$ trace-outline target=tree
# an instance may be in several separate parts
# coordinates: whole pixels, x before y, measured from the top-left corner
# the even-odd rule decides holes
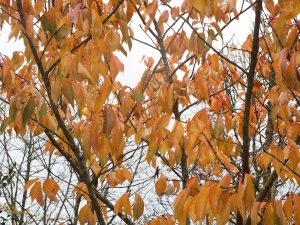
[[[0,0],[1,25],[6,22],[11,28],[10,38],[22,39],[25,47],[25,52],[14,52],[12,58],[1,56],[1,100],[9,108],[3,111],[1,130],[6,131],[12,136],[42,138],[46,152],[57,155],[66,162],[69,169],[77,175],[78,181],[73,188],[68,187],[66,196],[75,194],[77,201],[72,214],[65,212],[59,222],[113,224],[119,223],[172,224],[211,223],[224,224],[228,222],[238,224],[300,224],[300,200],[299,193],[300,171],[299,135],[300,131],[300,57],[299,22],[300,2],[296,0],[282,0],[275,3],[271,0],[241,1],[241,9],[237,9],[235,0],[186,0],[180,3],[158,0],[149,1],[119,0],[104,1],[20,0],[10,1]],[[143,61],[146,68],[139,83],[132,89],[115,80],[124,69],[121,54],[126,56],[129,50],[134,53],[137,42],[160,53],[160,58],[145,57]],[[67,180],[58,176],[49,177],[46,173],[28,179],[24,188],[39,205],[45,206],[45,199],[56,202],[61,191],[61,184]],[[241,45],[228,42],[223,35],[225,29],[231,29],[232,23],[249,11],[253,11],[254,19],[253,30]],[[131,24],[132,20],[139,21],[148,40],[136,38]],[[226,44],[217,49],[214,44],[221,40]]]

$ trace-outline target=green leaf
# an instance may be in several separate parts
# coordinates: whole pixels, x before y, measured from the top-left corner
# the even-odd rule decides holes
[[[163,68],[159,68],[154,71],[154,73],[164,73],[166,71],[165,68],[166,67],[161,67]]]
[[[15,97],[14,97],[11,99],[9,111],[9,116],[12,122],[16,119],[17,113],[17,108],[16,104],[17,102]]]
[[[38,116],[39,120],[44,116],[46,115],[47,111],[47,104],[44,102],[40,110],[39,111]]]
[[[216,30],[218,34],[221,38],[223,41],[223,36],[222,31],[217,22],[211,22],[211,24]]]
[[[3,134],[9,122],[9,118],[5,118],[2,122],[1,124],[0,131],[0,135]]]
[[[74,107],[74,94],[73,90],[72,81],[68,79],[64,79],[62,83],[62,92],[65,97],[72,106]]]
[[[135,91],[134,93],[134,97],[136,101],[138,106],[140,106],[142,103],[143,99],[143,95],[139,92]]]
[[[25,127],[28,120],[31,116],[34,111],[35,107],[34,101],[34,97],[32,96],[31,95],[23,111],[22,118],[22,123],[23,127]]]

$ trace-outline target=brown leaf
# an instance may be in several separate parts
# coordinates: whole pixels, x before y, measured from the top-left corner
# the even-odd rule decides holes
[[[115,115],[113,109],[109,106],[105,105],[104,107],[103,114],[103,119],[104,123],[103,127],[103,131],[107,138],[108,137],[109,139],[109,135],[110,135],[113,128],[115,124]]]

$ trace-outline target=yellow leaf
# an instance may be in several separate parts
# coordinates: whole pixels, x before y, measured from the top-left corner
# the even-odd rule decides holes
[[[298,0],[287,0],[283,1],[278,1],[281,2],[282,2],[281,7],[282,7],[281,9],[285,17],[285,18],[289,19],[293,19],[293,18],[298,16],[300,12],[300,1]]]
[[[188,191],[186,190],[182,190],[177,196],[174,201],[174,217],[177,221],[178,219],[179,225],[181,225],[186,224],[186,220],[187,214],[186,210],[184,210],[184,206],[188,196]]]
[[[193,8],[194,7],[199,12],[201,16],[205,16],[210,17],[212,16],[213,10],[212,6],[213,2],[209,0],[190,0],[190,2]]]
[[[209,187],[207,186],[202,186],[199,193],[197,195],[197,200],[196,204],[195,211],[197,215],[198,220],[201,221],[203,220],[206,214],[206,211],[208,207]]]
[[[87,80],[91,82],[92,82],[92,77],[88,69],[80,62],[78,62],[78,79],[79,77],[78,81],[82,81],[86,79]]]
[[[119,212],[123,212],[127,214],[128,215],[132,216],[131,206],[130,203],[128,193],[123,194],[120,198],[119,198],[115,204],[114,208],[114,212],[117,214]]]
[[[137,192],[135,195],[135,199],[133,207],[133,217],[135,221],[139,219],[143,213],[144,209],[144,204],[143,200],[139,194]]]
[[[106,52],[112,52],[118,49],[119,47],[120,49],[120,38],[118,34],[112,29],[108,29],[110,30],[105,34],[104,41],[104,43],[106,48]]]

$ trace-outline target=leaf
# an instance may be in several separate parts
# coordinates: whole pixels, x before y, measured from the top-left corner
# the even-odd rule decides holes
[[[80,62],[78,62],[78,75],[79,81],[85,80],[85,79],[91,82],[92,82],[92,77],[88,69]]]
[[[300,224],[300,198],[298,194],[293,194],[293,201],[294,205],[293,203],[294,216],[295,224]]]
[[[162,116],[161,116],[157,122],[157,125],[155,131],[152,133],[156,133],[160,131],[168,125],[171,118],[171,116],[167,114],[166,114]]]
[[[211,67],[214,71],[218,72],[219,68],[219,56],[216,54],[214,54],[210,57]]]
[[[110,142],[108,138],[102,133],[100,134],[99,135],[99,139],[100,139],[98,144],[98,148],[97,149],[93,149],[95,154],[99,158],[102,163],[106,163],[107,161],[107,155],[112,152],[111,151],[112,147]]]
[[[41,23],[42,27],[45,32],[49,32],[49,36],[48,39],[54,33],[56,29],[56,25],[55,21],[56,21],[55,15],[56,13],[54,8],[50,8],[50,10],[44,14],[43,15],[41,18]],[[28,2],[30,1],[25,1]]]
[[[36,178],[34,179],[29,180],[25,183],[24,188],[24,192],[26,192],[33,184],[39,180],[39,178]]]
[[[113,188],[114,188],[121,183],[119,179],[117,177],[115,172],[112,172],[108,174],[107,179],[108,184]]]
[[[43,184],[43,191],[48,198],[53,201],[57,202],[58,201],[58,197],[57,199],[56,195],[59,190],[59,187],[57,183],[52,179],[46,179]]]
[[[123,212],[127,214],[128,215],[132,216],[131,206],[130,203],[128,195],[128,193],[124,193],[117,201],[115,204],[114,208],[114,212],[117,214],[119,212]]]
[[[217,119],[214,126],[214,135],[215,137],[223,139],[222,135],[223,137],[225,127],[222,117],[218,115],[217,118]]]
[[[207,206],[208,206],[209,188],[208,186],[202,186],[199,193],[198,193],[196,198],[197,198],[196,206],[195,208],[195,212],[197,215],[198,220],[201,221],[204,219],[206,212]]]
[[[72,83],[74,83],[69,79],[63,79],[62,82],[62,93],[71,105],[74,107],[74,96],[73,87]]]
[[[126,167],[122,166],[121,165],[122,174],[123,172],[123,177],[129,181],[129,183],[132,179],[132,174]]]
[[[283,8],[281,9],[286,19],[292,19],[298,15],[300,14],[300,4],[299,0],[287,0],[283,1],[279,1],[279,3],[282,2],[281,7]]]
[[[244,193],[244,201],[246,210],[251,210],[255,201],[254,185],[252,181],[252,178],[250,174],[245,174],[245,178],[244,181],[246,184],[244,185],[246,185]]]
[[[178,221],[180,225],[186,224],[186,221],[187,213],[184,209],[184,206],[188,196],[188,191],[186,190],[182,190],[176,197],[174,201],[174,218]]]
[[[34,111],[35,108],[34,97],[32,96],[31,95],[23,111],[22,116],[22,124],[24,128],[26,126],[27,122],[31,116]]]
[[[5,131],[8,125],[9,125],[10,119],[11,118],[6,118],[1,122],[0,131],[0,135],[2,135]]]
[[[104,123],[103,127],[103,131],[107,138],[108,136],[108,139],[110,135],[112,130],[115,125],[115,115],[113,109],[109,106],[105,105],[104,107],[103,114],[103,119]]]
[[[45,116],[47,112],[48,108],[46,102],[44,102],[41,107],[38,113],[38,117],[40,121],[41,119],[41,118]]]
[[[212,6],[212,2],[209,0],[190,0],[192,6],[199,12],[201,16],[205,16],[210,17],[212,16],[213,9]]]
[[[35,183],[31,189],[30,193],[31,199],[32,201],[36,200],[39,204],[41,206],[45,205],[44,204],[44,199],[42,194],[41,181],[39,181]]]
[[[264,3],[266,8],[270,13],[274,13],[274,1],[272,0],[265,0]]]
[[[159,181],[158,179],[157,182],[155,184],[155,190],[158,196],[162,196],[160,195],[164,194],[164,192],[167,186],[167,179],[164,177],[160,177]]]
[[[106,52],[112,52],[120,48],[120,38],[118,34],[112,29],[108,29],[110,30],[105,34],[104,41],[104,43],[106,48]]]
[[[165,189],[164,192],[164,194],[168,196],[172,195],[175,191],[175,187],[172,185],[168,184]]]
[[[10,101],[9,113],[9,117],[11,121],[14,121],[17,115],[17,104],[16,106],[17,102],[17,97],[15,96],[11,98]]]
[[[164,33],[164,28],[163,24],[167,22],[169,18],[169,11],[165,10],[165,12],[164,10],[159,18],[158,22],[158,26],[159,26],[161,32]]]
[[[287,220],[291,221],[292,217],[293,209],[293,204],[292,199],[291,197],[287,197],[287,198],[283,206],[284,213],[287,218]]]
[[[87,223],[91,225],[96,225],[97,218],[96,214],[94,210],[92,210],[91,205],[92,204],[88,203],[80,209],[78,216],[79,221],[81,225],[83,225]]]
[[[141,197],[137,192],[135,195],[135,200],[133,206],[133,217],[135,221],[139,219],[143,213],[144,209],[144,203],[142,198]]]
[[[223,41],[223,34],[221,29],[217,22],[211,22],[210,24],[215,28],[218,34],[221,38]]]
[[[264,214],[263,220],[263,224],[275,224],[274,215],[274,210],[272,204],[273,203],[268,203]]]

